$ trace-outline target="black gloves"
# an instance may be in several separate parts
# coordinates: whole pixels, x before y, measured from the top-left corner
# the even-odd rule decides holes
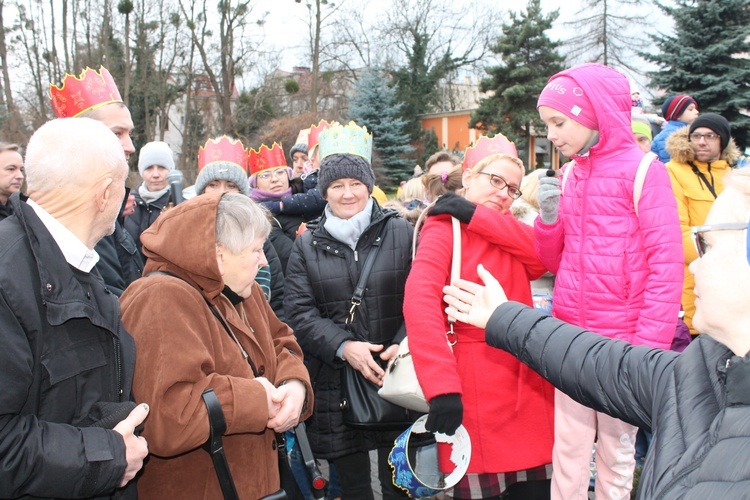
[[[428,216],[443,214],[449,214],[464,223],[469,224],[473,216],[476,209],[476,205],[466,199],[451,192],[447,192],[438,199],[428,213]]]
[[[453,435],[462,422],[463,414],[463,407],[460,394],[445,394],[434,397],[430,402],[430,408],[425,427],[429,432],[437,432],[449,435]]]

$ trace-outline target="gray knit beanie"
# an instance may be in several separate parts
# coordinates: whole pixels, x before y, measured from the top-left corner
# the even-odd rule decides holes
[[[206,165],[199,173],[195,182],[195,189],[196,195],[202,195],[207,185],[214,180],[224,180],[230,182],[234,182],[239,188],[241,193],[247,195],[249,191],[248,181],[246,172],[235,163],[227,162],[216,162]]]
[[[146,144],[140,149],[139,154],[138,169],[141,176],[143,176],[144,171],[151,166],[158,165],[168,169],[170,171],[175,169],[174,155],[170,147],[167,143],[160,141],[154,141]]]
[[[308,149],[306,144],[302,143],[297,143],[299,144],[296,144],[290,149],[289,154],[290,159],[293,160],[294,154],[297,152],[301,152],[305,154],[306,155],[308,155]]]
[[[372,193],[375,179],[370,163],[364,158],[360,156],[347,154],[334,154],[324,158],[321,162],[318,177],[318,188],[321,194],[325,197],[329,184],[339,179],[348,178],[358,179],[368,186],[369,193]]]

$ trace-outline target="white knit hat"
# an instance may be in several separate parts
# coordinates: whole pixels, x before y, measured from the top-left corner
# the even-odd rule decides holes
[[[167,143],[160,141],[154,141],[146,144],[140,149],[138,165],[139,173],[143,176],[144,171],[148,168],[154,165],[159,165],[171,171],[175,169],[174,155],[170,147]]]

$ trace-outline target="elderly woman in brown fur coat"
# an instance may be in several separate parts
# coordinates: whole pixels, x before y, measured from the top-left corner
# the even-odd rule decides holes
[[[209,437],[209,420],[201,393],[212,388],[221,403],[227,426],[223,441],[226,457],[240,498],[254,500],[279,490],[280,483],[275,433],[287,431],[312,412],[312,391],[300,349],[290,328],[277,319],[254,279],[259,266],[267,264],[261,247],[271,228],[261,208],[244,195],[231,193],[196,197],[165,213],[141,237],[148,261],[144,277],[133,283],[121,298],[123,322],[136,340],[137,358],[133,388],[136,401],[147,402],[152,409],[143,429],[151,454],[138,485],[140,499],[212,499],[223,498],[210,456],[201,447]]]

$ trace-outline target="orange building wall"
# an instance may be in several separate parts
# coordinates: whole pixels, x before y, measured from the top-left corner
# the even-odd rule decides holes
[[[422,120],[422,129],[425,130],[433,129],[437,136],[439,145],[449,150],[463,151],[467,147],[472,144],[480,134],[476,129],[469,128],[470,115],[468,113],[464,115],[426,118]]]

